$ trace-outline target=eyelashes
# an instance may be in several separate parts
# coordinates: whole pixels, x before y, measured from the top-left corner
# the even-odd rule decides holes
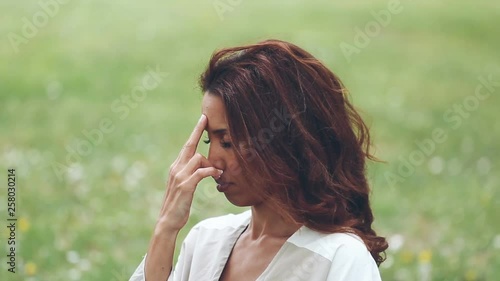
[[[226,148],[231,148],[232,146],[232,145],[230,142],[226,142],[222,140],[220,141],[221,147]],[[205,144],[209,144],[211,143],[210,139],[205,139],[207,140],[203,140],[203,141]]]
[[[232,143],[228,142],[221,141],[221,146],[224,148],[231,148],[231,144]]]

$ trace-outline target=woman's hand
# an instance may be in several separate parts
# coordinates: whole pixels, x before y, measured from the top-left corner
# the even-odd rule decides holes
[[[204,178],[210,176],[218,178],[223,172],[213,167],[205,157],[198,153],[196,153],[196,149],[207,122],[206,116],[202,115],[188,140],[181,151],[175,162],[171,165],[170,170],[166,193],[163,201],[163,205],[152,237],[146,258],[144,267],[145,277],[148,281],[167,280],[172,270],[173,256],[175,249],[175,245],[178,233],[182,227],[186,224],[189,217],[190,209],[193,199],[194,192],[198,183]]]
[[[157,227],[164,228],[169,230],[178,231],[187,223],[189,216],[195,190],[199,182],[204,178],[211,176],[215,178],[219,178],[223,171],[215,168],[211,164],[204,156],[196,152],[197,146],[204,130],[207,124],[207,119],[205,115],[202,115],[189,138],[183,147],[174,163],[170,167],[169,176],[166,193],[163,201],[163,205],[160,213]]]

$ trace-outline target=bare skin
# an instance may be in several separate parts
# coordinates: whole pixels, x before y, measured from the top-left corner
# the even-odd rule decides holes
[[[229,281],[233,280],[246,281],[255,281],[266,269],[286,241],[301,226],[287,223],[273,210],[264,204],[252,206],[252,219],[247,229],[240,237],[236,243],[228,260],[221,276],[220,281]]]
[[[266,204],[264,200],[250,190],[243,176],[233,149],[229,133],[224,104],[219,97],[206,93],[203,98],[202,107],[203,114],[175,162],[171,165],[168,184],[162,207],[150,244],[145,264],[145,276],[147,281],[166,280],[171,272],[175,243],[178,233],[187,222],[194,193],[198,184],[203,178],[211,176],[219,183],[226,183],[223,193],[232,204],[239,206],[251,206],[252,218],[247,230],[238,239],[227,262],[220,280],[225,281],[235,281],[256,280],[268,266],[284,243],[300,226],[286,221]],[[207,131],[210,142],[209,154],[208,159],[196,152],[203,130]]]

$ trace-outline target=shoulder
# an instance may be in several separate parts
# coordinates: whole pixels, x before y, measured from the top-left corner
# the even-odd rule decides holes
[[[330,281],[380,281],[381,279],[379,270],[374,259],[361,238],[355,234],[347,233],[340,233],[324,234],[304,227],[291,237],[290,242],[295,244],[296,246],[306,248],[310,251],[327,259],[330,263],[327,280]]]
[[[225,238],[229,238],[233,234],[245,227],[249,222],[251,217],[251,213],[249,210],[238,214],[229,214],[221,216],[205,219],[199,222],[194,226],[190,230],[185,239],[185,242],[192,243],[190,242],[198,241],[202,236],[205,239],[211,238],[220,240]]]
[[[339,260],[360,259],[371,259],[371,256],[366,246],[360,237],[354,234],[348,233],[336,233],[326,234],[315,231],[306,227],[301,227],[289,240],[289,242],[294,244],[299,247],[305,248],[322,256],[331,261],[341,259]]]

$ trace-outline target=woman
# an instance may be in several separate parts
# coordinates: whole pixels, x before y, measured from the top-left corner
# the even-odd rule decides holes
[[[369,202],[369,189],[365,174],[365,159],[370,158],[368,129],[347,98],[347,92],[338,78],[313,56],[297,46],[283,41],[269,40],[256,44],[220,50],[214,54],[200,80],[203,93],[202,116],[176,160],[172,165],[163,204],[147,254],[130,280],[176,280],[212,281],[281,280],[333,281],[346,280],[365,281],[380,280],[378,266],[384,259],[380,254],[388,247],[385,238],[376,235],[372,227],[373,217]],[[217,183],[217,188],[234,205],[251,207],[250,211],[204,220],[194,227],[185,238],[175,270],[172,266],[175,242],[180,229],[186,224],[195,189],[200,180],[211,175]],[[203,130],[207,130],[210,145],[208,159],[195,152]]]

